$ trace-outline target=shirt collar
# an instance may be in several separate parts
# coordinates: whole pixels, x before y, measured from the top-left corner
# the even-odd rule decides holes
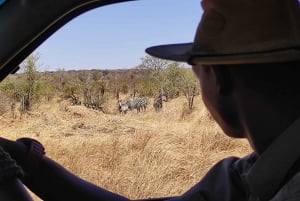
[[[257,196],[262,200],[268,200],[273,197],[283,181],[289,170],[299,157],[300,155],[300,151],[299,147],[300,141],[300,117],[278,137],[263,153],[258,159],[253,166],[249,171],[246,178],[251,192]]]

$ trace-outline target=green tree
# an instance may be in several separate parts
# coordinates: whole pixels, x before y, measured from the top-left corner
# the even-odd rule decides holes
[[[154,75],[158,75],[162,73],[163,72],[165,68],[167,68],[170,63],[170,61],[165,60],[151,56],[146,56],[142,58],[141,57],[142,63],[137,67],[143,69],[147,69],[152,72],[154,72]]]
[[[179,79],[180,79],[181,87],[180,85],[181,90],[186,98],[188,102],[188,106],[191,111],[193,109],[194,97],[199,94],[199,86],[198,81],[191,68],[185,69],[187,68],[182,68],[182,73]]]
[[[166,81],[165,77],[165,73],[164,73],[166,69],[171,63],[170,61],[165,60],[150,56],[146,56],[146,57],[141,58],[142,63],[137,67],[138,69],[143,71],[144,72],[139,74],[143,75],[140,77],[145,81],[143,82],[140,81],[139,83],[142,83],[144,87],[146,87],[148,94],[154,95],[165,88]]]
[[[42,84],[40,79],[40,75],[37,70],[37,62],[40,56],[36,55],[31,55],[20,65],[21,67],[21,73],[22,73],[20,81],[18,84],[20,84],[16,87],[21,89],[19,91],[18,89],[19,95],[19,100],[21,103],[21,111],[25,112],[31,110],[34,104],[39,102],[41,98],[42,92]]]
[[[17,102],[20,103],[20,108],[21,114],[28,111],[32,109],[34,105],[38,105],[38,104],[43,96],[46,88],[47,83],[41,81],[41,74],[37,70],[39,56],[37,55],[31,55],[27,58],[24,61],[20,66],[20,71],[16,74],[8,76],[1,84],[1,91],[8,97],[12,100],[11,104],[15,105]]]
[[[188,108],[191,110],[193,107],[194,98],[198,93],[199,95],[199,86],[198,81],[191,68],[187,68],[183,65],[179,63],[175,62],[169,65],[166,69],[164,78],[165,82],[164,87],[165,85],[164,92],[169,98],[173,98],[178,96],[182,94],[187,98],[188,104]]]

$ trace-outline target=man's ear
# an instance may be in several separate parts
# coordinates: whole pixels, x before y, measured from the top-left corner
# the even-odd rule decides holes
[[[216,81],[216,85],[217,85],[219,89],[219,93],[222,95],[227,95],[231,93],[233,89],[233,85],[231,77],[230,69],[228,67],[224,66],[214,66],[216,67],[212,68],[214,75],[215,73]]]

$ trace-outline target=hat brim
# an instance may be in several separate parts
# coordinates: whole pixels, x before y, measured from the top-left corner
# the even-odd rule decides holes
[[[171,60],[181,62],[185,62],[190,63],[192,58],[197,58],[197,63],[210,65],[215,64],[243,64],[260,63],[264,63],[283,62],[300,60],[300,48],[298,47],[264,51],[252,52],[232,54],[201,54],[193,53],[192,50],[193,43],[185,43],[181,44],[176,44],[155,46],[147,48],[146,52],[151,55],[162,59]]]
[[[163,59],[176,61],[181,62],[188,62],[186,61],[190,58],[189,57],[187,53],[192,49],[193,43],[184,43],[180,44],[176,44],[164,45],[150,47],[145,50],[149,55]]]

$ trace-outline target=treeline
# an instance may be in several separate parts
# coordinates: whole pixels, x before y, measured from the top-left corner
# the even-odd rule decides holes
[[[21,113],[29,111],[40,104],[43,99],[47,101],[58,97],[62,99],[70,100],[72,104],[77,105],[81,104],[87,107],[100,110],[105,111],[105,103],[114,100],[119,100],[121,94],[132,96],[146,96],[150,98],[154,98],[162,94],[170,99],[183,95],[187,98],[189,109],[193,109],[193,99],[199,92],[199,84],[191,69],[186,67],[179,63],[171,62],[148,56],[141,59],[141,64],[136,68],[124,70],[85,70],[71,71],[59,70],[52,72],[42,72],[38,71],[38,55],[31,55],[20,65],[20,69],[18,73],[9,76],[1,82],[0,87],[1,98],[0,109],[0,115],[10,109],[13,111],[17,105]]]

